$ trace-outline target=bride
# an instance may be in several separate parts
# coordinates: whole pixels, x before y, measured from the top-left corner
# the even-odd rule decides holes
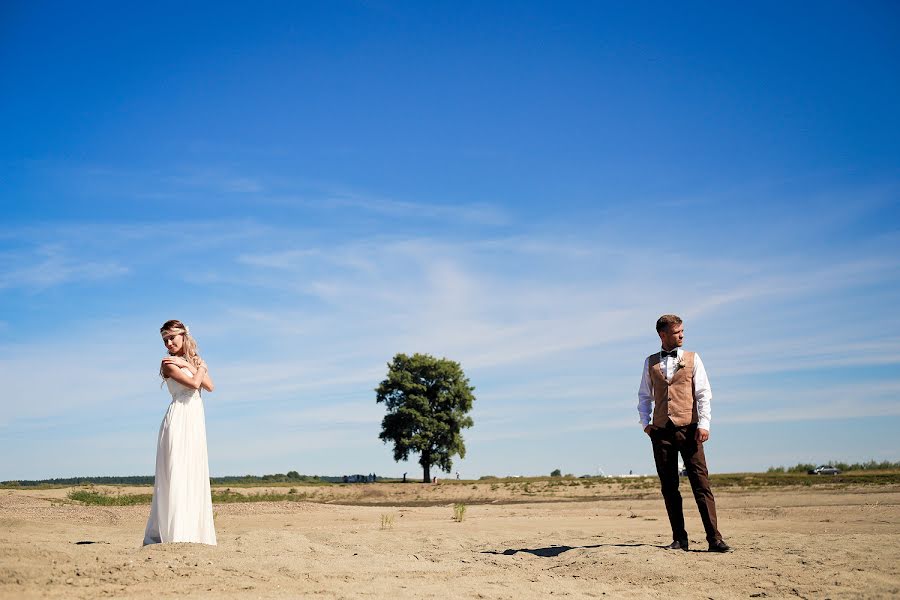
[[[160,372],[173,398],[159,429],[154,488],[151,510],[143,541],[144,545],[167,542],[191,542],[216,545],[211,498],[204,411],[200,388],[212,392],[214,388],[206,363],[199,357],[197,345],[187,326],[177,320],[170,320],[163,325],[160,331],[169,355],[161,361]]]

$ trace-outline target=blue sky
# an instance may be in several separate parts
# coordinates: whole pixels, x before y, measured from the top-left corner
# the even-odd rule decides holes
[[[752,470],[804,461],[900,459],[900,334],[900,11],[890,2],[731,5],[694,3],[411,3],[361,2],[125,5],[5,2],[0,10],[0,370],[0,479],[153,473],[156,432],[169,400],[157,377],[160,323],[176,317],[191,325],[219,388],[206,398],[211,473],[418,473],[417,464],[396,464],[377,436],[383,411],[373,392],[396,352],[426,352],[460,361],[477,390],[461,475],[653,472],[650,446],[637,425],[636,396],[642,359],[659,346],[653,325],[659,313],[677,312],[686,319],[687,348],[701,352],[714,392],[709,462],[713,472]]]

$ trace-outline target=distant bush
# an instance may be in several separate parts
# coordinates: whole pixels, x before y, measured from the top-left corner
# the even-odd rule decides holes
[[[791,467],[786,467],[782,466],[776,467],[769,467],[766,472],[771,474],[778,473],[805,473],[809,470],[815,468],[817,465],[805,463],[800,463]]]
[[[480,477],[479,476],[479,480],[492,480],[497,479],[497,476],[491,475],[485,475]]]
[[[560,477],[563,475],[562,474],[560,469],[556,469],[552,471],[550,475],[552,477]]]
[[[900,469],[900,461],[893,462],[889,461],[881,461],[879,462],[872,460],[862,463],[855,463],[849,464],[842,462],[834,462],[833,465],[840,469],[845,471],[864,470],[891,470]]]
[[[825,461],[819,464],[831,465],[843,471],[895,470],[900,469],[900,462],[870,460],[870,461],[859,463],[848,463],[840,461]],[[779,467],[769,467],[766,473],[804,473],[817,467],[818,465],[810,463],[800,463],[791,467],[777,466]]]

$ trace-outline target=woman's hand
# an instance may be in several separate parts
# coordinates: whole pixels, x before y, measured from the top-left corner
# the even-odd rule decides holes
[[[209,370],[207,364],[201,358],[200,366],[197,372],[200,376],[202,380],[202,387],[211,393],[215,387],[213,382],[209,374]]]
[[[177,356],[171,356],[163,358],[162,365],[170,364],[178,368],[186,368],[190,371],[192,375],[197,375],[198,370],[195,366],[187,361],[183,357]]]

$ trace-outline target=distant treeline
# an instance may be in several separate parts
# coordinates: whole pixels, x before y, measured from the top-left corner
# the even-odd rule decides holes
[[[891,470],[900,469],[900,462],[883,461],[879,462],[870,459],[870,461],[861,463],[849,463],[838,461],[825,462],[819,464],[830,465],[844,471]],[[805,473],[810,470],[814,469],[820,465],[808,463],[801,463],[791,467],[778,466],[780,467],[769,467],[766,473]]]
[[[155,476],[99,476],[97,477],[81,477],[34,480],[2,481],[0,485],[24,487],[46,485],[66,486],[92,484],[103,485],[153,485]],[[211,477],[211,485],[283,483],[331,483],[343,481],[343,476],[302,475],[295,471],[290,471],[285,474],[270,474],[259,476],[254,475]]]
[[[303,482],[312,483],[333,482],[342,481],[341,477],[313,475],[302,475],[295,471],[290,471],[285,474],[268,474],[260,476],[252,475],[215,477],[211,478],[211,483],[215,485],[223,484],[264,483],[293,483]]]
[[[153,476],[104,476],[100,477],[85,477],[59,478],[40,480],[13,480],[0,482],[3,485],[28,487],[29,486],[52,485],[66,486],[88,484],[131,485],[153,485],[154,480]]]

